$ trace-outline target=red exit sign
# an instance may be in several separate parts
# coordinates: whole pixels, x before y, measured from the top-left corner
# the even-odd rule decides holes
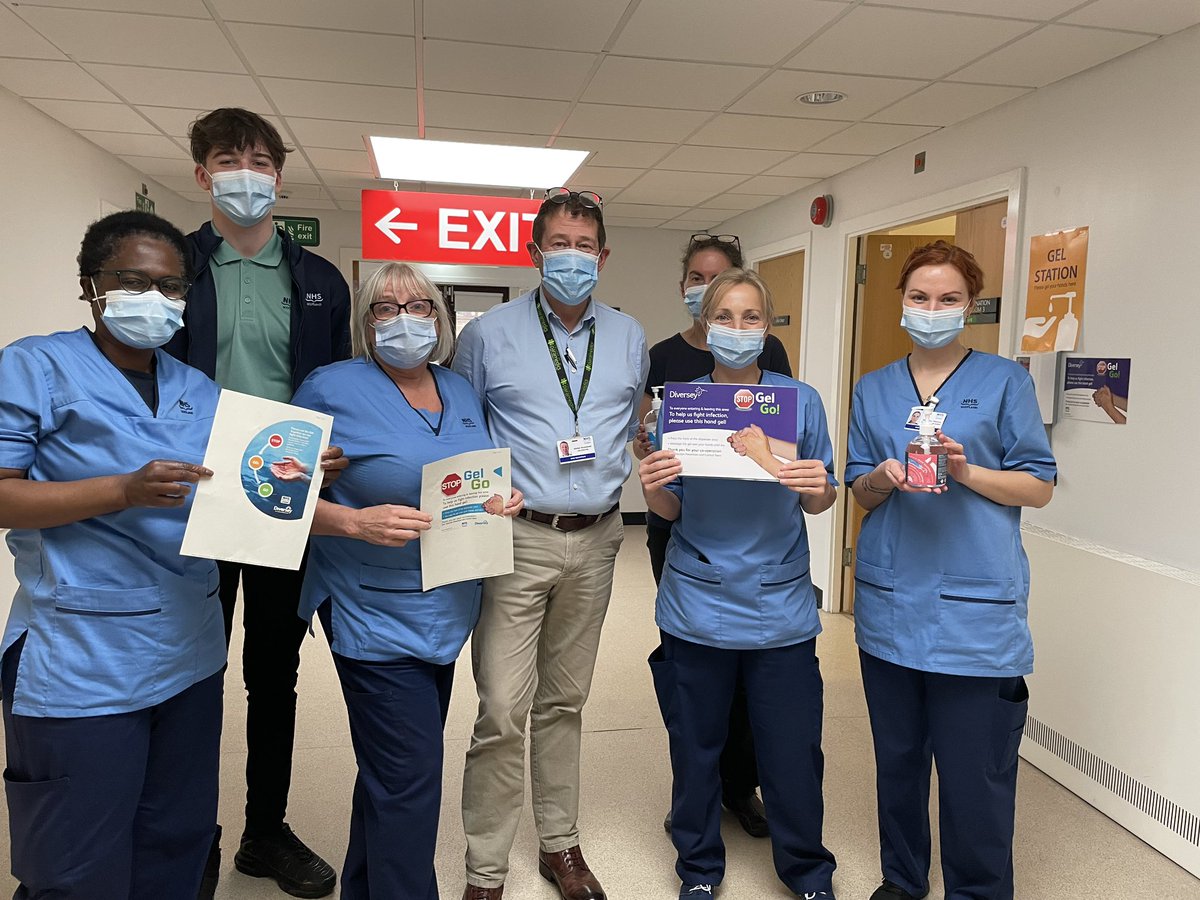
[[[532,239],[532,224],[541,201],[499,197],[376,190],[363,190],[362,195],[361,229],[363,256],[368,259],[499,266],[532,266],[525,244]]]

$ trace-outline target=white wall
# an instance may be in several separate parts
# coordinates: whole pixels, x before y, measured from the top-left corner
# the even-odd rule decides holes
[[[0,231],[0,348],[22,336],[72,328],[91,321],[86,305],[78,301],[79,291],[76,258],[86,226],[101,216],[101,200],[123,209],[130,208],[143,182],[147,184],[158,213],[188,233],[206,218],[202,207],[189,203],[4,89],[0,88],[0,160],[0,196],[5,202]]]
[[[825,398],[835,436],[846,431],[836,392],[842,367],[848,221],[871,221],[874,214],[1023,168],[1026,174],[1015,296],[1005,298],[1015,311],[1023,307],[1030,235],[1078,225],[1091,225],[1085,320],[1080,349],[1090,354],[1132,356],[1131,412],[1125,428],[1067,421],[1051,430],[1061,478],[1053,502],[1044,510],[1028,510],[1025,521],[1063,536],[1062,540],[1027,540],[1034,563],[1031,605],[1039,672],[1032,680],[1031,716],[1194,814],[1200,814],[1200,771],[1192,762],[1200,737],[1200,704],[1195,700],[1197,593],[1189,580],[1200,568],[1200,543],[1193,517],[1200,504],[1200,478],[1194,477],[1192,459],[1200,434],[1200,395],[1197,391],[1196,226],[1200,197],[1196,149],[1200,144],[1200,94],[1194,87],[1200,48],[1200,26],[1172,36],[967,122],[935,133],[872,162],[723,224],[751,249],[810,232],[809,312],[802,359],[804,376]],[[1069,786],[1184,865],[1200,874],[1200,847],[1164,836],[1145,815],[1061,762],[1056,767],[1027,739],[1024,752]],[[808,226],[808,203],[823,192],[833,194],[837,218],[832,228]],[[816,523],[829,531],[815,543],[836,547],[834,520]],[[927,150],[927,172],[912,174],[912,153]],[[1176,566],[1182,572],[1164,575],[1154,563]]]

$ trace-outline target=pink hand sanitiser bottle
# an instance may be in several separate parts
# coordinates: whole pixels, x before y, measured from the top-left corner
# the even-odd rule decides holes
[[[921,421],[918,434],[909,444],[906,451],[906,483],[912,487],[930,488],[943,487],[947,482],[947,467],[948,449],[936,438],[936,427],[932,422]]]

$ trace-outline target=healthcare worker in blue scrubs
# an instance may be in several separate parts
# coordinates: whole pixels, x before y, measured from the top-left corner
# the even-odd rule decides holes
[[[469,580],[423,591],[419,535],[430,528],[431,516],[419,509],[423,465],[460,453],[493,447],[476,393],[464,378],[438,364],[452,356],[453,334],[448,311],[437,288],[414,267],[392,262],[372,273],[354,300],[350,314],[354,358],[318,369],[305,380],[293,402],[334,416],[333,437],[353,463],[318,503],[300,609],[302,618],[318,613],[330,641],[347,708],[358,773],[353,794],[349,842],[341,882],[343,900],[438,900],[434,858],[441,798],[443,737],[455,662],[479,616],[481,581]],[[491,513],[515,516],[523,506],[519,490],[506,501],[494,496],[484,507]]]
[[[21,339],[0,352],[0,526],[8,529],[19,584],[3,639],[2,690],[7,766],[4,776],[10,820],[12,871],[19,883],[15,898],[62,897],[114,900],[195,897],[215,826],[225,650],[216,563],[179,555],[193,484],[212,473],[201,466],[219,391],[209,378],[157,349],[179,328],[189,283],[183,234],[154,215],[124,211],[91,224],[78,257],[83,298],[90,306],[94,328]]]
[[[833,898],[834,857],[823,845],[822,683],[814,642],[821,629],[811,580],[805,517],[829,509],[836,497],[831,445],[821,400],[812,387],[757,367],[774,310],[768,288],[757,274],[734,267],[715,278],[704,295],[701,314],[715,363],[712,375],[698,382],[791,386],[799,391],[799,422],[790,460],[762,459],[776,482],[681,477],[682,465],[670,450],[658,450],[645,457],[638,468],[648,508],[674,525],[655,607],[663,645],[649,659],[669,739],[673,774],[671,836],[676,849],[681,898],[709,897],[724,875],[725,855],[720,833],[721,795],[719,764],[739,673],[743,679],[776,870],[783,883],[800,898]]]
[[[857,502],[868,511],[858,542],[855,595],[856,634],[875,750],[883,882],[871,900],[906,900],[927,896],[930,859],[929,801],[931,760],[937,763],[942,866],[946,900],[1013,900],[1012,852],[1018,753],[1029,697],[1023,676],[1032,671],[1033,649],[1027,618],[1029,567],[1020,539],[1021,507],[1043,507],[1051,498],[1056,470],[1028,372],[1012,361],[964,347],[960,339],[965,316],[982,288],[983,275],[973,256],[959,247],[940,241],[915,250],[906,262],[898,288],[903,292],[901,323],[913,339],[912,354],[863,377],[854,391],[846,477]],[[932,418],[949,450],[946,488],[914,489],[905,484],[905,447],[915,432],[905,428],[916,412]]]

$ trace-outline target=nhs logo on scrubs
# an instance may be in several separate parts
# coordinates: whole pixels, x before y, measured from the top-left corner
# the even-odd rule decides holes
[[[979,405],[978,399],[974,398],[966,398],[961,401],[960,408],[965,409],[978,409]]]
[[[178,406],[179,410],[182,414],[189,415],[193,415],[194,411],[193,406],[185,400],[178,400]]]

